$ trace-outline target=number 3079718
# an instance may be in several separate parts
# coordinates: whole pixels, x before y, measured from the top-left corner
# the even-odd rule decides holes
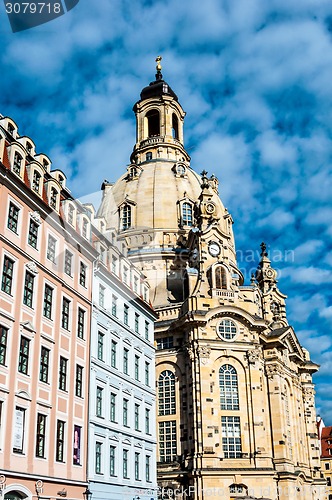
[[[8,2],[6,4],[6,14],[35,14],[48,13],[61,14],[61,3],[47,3],[37,2],[39,3],[31,2],[24,2],[20,3]]]

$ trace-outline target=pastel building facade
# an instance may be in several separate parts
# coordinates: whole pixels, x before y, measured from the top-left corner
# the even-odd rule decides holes
[[[326,426],[325,428],[323,421],[319,418],[318,425],[318,430],[320,435],[321,447],[321,460],[322,468],[326,482],[326,494],[323,498],[326,500],[332,500],[332,426]]]
[[[36,153],[33,140],[19,135],[15,122],[9,118],[0,117],[0,272],[1,276],[0,303],[0,486],[4,499],[41,498],[52,500],[58,498],[82,499],[87,486],[86,478],[88,417],[89,341],[91,314],[93,263],[97,255],[91,243],[90,221],[81,205],[73,200],[66,186],[66,176],[59,170],[51,171],[51,160],[45,155]]]
[[[144,277],[121,252],[116,243],[114,231],[105,231],[105,219],[95,217],[92,211],[94,239],[99,252],[99,259],[95,266],[93,284],[93,305],[91,335],[91,362],[89,428],[89,450],[88,471],[89,487],[95,500],[113,500],[139,498],[143,500],[157,499],[156,465],[155,374],[154,323],[156,316],[149,303],[149,286]]]

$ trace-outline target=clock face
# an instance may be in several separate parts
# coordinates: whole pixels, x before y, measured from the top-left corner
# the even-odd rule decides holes
[[[209,253],[213,256],[215,257],[219,255],[221,250],[219,244],[215,243],[216,242],[211,242],[209,245]]]

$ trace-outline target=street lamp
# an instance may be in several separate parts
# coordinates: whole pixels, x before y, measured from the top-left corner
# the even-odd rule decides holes
[[[88,487],[87,487],[85,491],[83,493],[84,500],[91,500],[92,496],[92,492],[90,491]]]

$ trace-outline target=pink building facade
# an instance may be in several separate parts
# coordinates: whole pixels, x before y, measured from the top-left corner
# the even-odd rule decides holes
[[[4,499],[41,498],[52,500],[57,498],[82,499],[87,486],[86,464],[87,460],[89,353],[93,263],[97,255],[90,242],[90,222],[83,207],[74,201],[66,187],[66,176],[60,171],[51,171],[51,163],[47,155],[35,154],[35,146],[30,138],[19,136],[15,122],[0,115],[0,269],[1,276],[0,301],[0,486]]]

